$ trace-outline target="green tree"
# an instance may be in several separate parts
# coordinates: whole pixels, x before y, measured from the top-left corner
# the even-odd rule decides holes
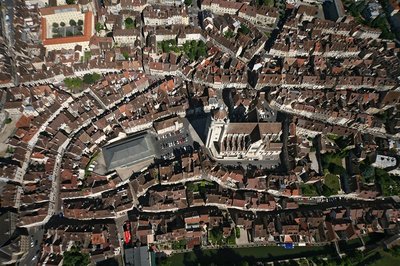
[[[236,238],[240,238],[240,229],[237,227],[235,227],[235,234]]]
[[[58,28],[59,26],[59,24],[55,22],[51,25],[55,28]]]
[[[214,227],[213,229],[209,230],[209,241],[214,244],[222,244],[223,234],[222,229],[218,227]]]
[[[77,24],[80,26],[82,26],[84,24],[83,20],[79,19]]]
[[[260,0],[259,4],[262,5],[268,6],[269,7],[273,7],[274,5],[274,0]]]
[[[126,18],[124,22],[125,22],[125,28],[127,29],[131,29],[135,27],[135,24],[133,19],[129,17],[127,18]]]
[[[66,0],[66,3],[69,5],[75,4],[75,0]]]
[[[61,27],[65,27],[67,25],[63,22],[61,22],[60,25]]]
[[[172,243],[172,249],[176,250],[180,249],[184,249],[186,246],[186,240],[184,239],[185,240],[175,241]]]
[[[71,19],[69,22],[70,26],[76,26],[77,25],[75,20]]]
[[[85,266],[90,264],[90,259],[89,254],[87,254],[81,253],[79,248],[75,246],[73,246],[70,251],[68,251],[64,252],[63,257],[64,257],[63,262],[63,266]]]
[[[9,153],[14,153],[15,151],[15,149],[13,147],[9,146],[8,145],[6,152]]]
[[[87,84],[92,84],[94,83],[101,78],[101,75],[97,73],[92,73],[94,74],[85,74],[83,77],[83,82]]]
[[[235,35],[235,33],[233,31],[229,30],[224,33],[225,38],[228,38],[229,39],[234,37]]]
[[[241,25],[238,31],[243,34],[246,35],[250,33],[250,30],[246,25],[242,24]]]
[[[83,83],[82,79],[78,78],[67,78],[63,80],[65,81],[64,82],[67,87],[71,89],[75,89],[80,88],[83,84]]]
[[[194,41],[184,43],[183,46],[183,50],[188,57],[191,61],[197,60],[199,57],[203,57],[206,56],[207,52],[207,48],[204,42],[203,41],[199,41],[197,42],[193,40]]]
[[[73,36],[73,32],[71,31],[66,31],[66,36],[70,37]]]
[[[103,23],[102,25],[100,22],[97,22],[95,26],[96,31],[99,32],[104,29]]]
[[[125,60],[128,60],[129,58],[129,53],[125,51],[123,52],[122,53],[123,57],[124,55]]]
[[[184,0],[184,4],[187,6],[193,5],[192,4],[192,0]]]

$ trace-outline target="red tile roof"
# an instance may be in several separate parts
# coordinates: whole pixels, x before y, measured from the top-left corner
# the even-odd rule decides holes
[[[39,9],[40,14],[43,16],[55,14],[56,9],[57,10],[70,9],[76,9],[76,11],[79,11],[79,5],[63,5],[61,6],[47,7]]]
[[[92,36],[92,31],[93,13],[90,11],[85,13],[84,34],[85,35],[79,36],[66,37],[56,38],[47,38],[47,23],[46,18],[42,17],[41,21],[42,27],[42,39],[43,45],[52,45],[70,43],[75,43],[89,41]]]

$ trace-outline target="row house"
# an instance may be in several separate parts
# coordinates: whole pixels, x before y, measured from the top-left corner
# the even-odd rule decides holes
[[[264,6],[259,7],[251,6],[250,6],[246,4],[241,7],[239,11],[238,16],[248,21],[257,26],[269,27],[273,27],[277,22],[279,18],[279,16],[278,12],[276,8],[271,8]]]
[[[113,36],[114,42],[118,44],[119,45],[140,46],[140,31],[137,29],[117,29],[113,31]]]
[[[150,26],[173,25],[189,25],[189,19],[188,12],[186,7],[167,7],[163,6],[157,7],[148,6],[143,10],[143,14],[144,24]]]
[[[216,0],[203,0],[201,3],[201,9],[204,10],[209,10],[216,14],[220,15],[227,14],[233,15],[237,14],[240,8],[242,7],[243,3],[236,2],[232,1]]]

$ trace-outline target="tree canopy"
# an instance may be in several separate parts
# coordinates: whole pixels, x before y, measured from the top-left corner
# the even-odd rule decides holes
[[[85,74],[83,77],[83,82],[87,84],[92,84],[94,83],[101,78],[101,75],[97,73],[92,73],[94,74]]]
[[[63,257],[64,255],[63,264],[65,266],[85,266],[90,264],[90,259],[89,254],[87,254],[81,253],[79,248],[75,246],[73,246],[70,251],[68,251],[64,252]]]
[[[104,29],[103,23],[102,25],[100,22],[98,22],[95,24],[95,28],[97,32],[99,32]]]
[[[65,85],[71,89],[75,89],[80,88],[83,84],[83,83],[82,79],[78,78],[66,78],[64,81]]]
[[[249,34],[250,32],[250,30],[246,25],[242,24],[241,25],[238,31],[245,35]]]
[[[126,29],[130,29],[135,27],[135,23],[133,19],[129,17],[127,18],[126,18],[124,22],[125,22],[125,27]]]
[[[185,53],[189,58],[192,61],[196,60],[200,57],[203,57],[207,55],[207,49],[206,44],[202,41],[197,41],[197,42],[193,40],[194,41],[184,43],[183,45],[183,49]]]

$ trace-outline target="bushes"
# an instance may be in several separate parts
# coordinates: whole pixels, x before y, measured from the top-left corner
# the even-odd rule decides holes
[[[274,0],[258,0],[258,2],[260,5],[264,5],[269,7],[273,7],[274,5]]]
[[[209,240],[212,244],[216,244],[218,245],[222,244],[223,234],[221,228],[217,227],[214,227],[213,229],[209,231]]]
[[[338,190],[340,190],[340,183],[338,177],[338,176],[331,174],[327,174],[325,177],[325,185],[327,186],[337,193]]]
[[[235,228],[235,234],[236,238],[240,238],[240,228],[236,227]]]
[[[243,34],[246,35],[250,33],[250,29],[246,26],[247,25],[241,24],[241,26],[238,31]]]
[[[6,152],[12,154],[10,153],[14,153],[15,152],[15,148],[14,148],[10,146],[8,146]]]
[[[199,57],[203,57],[207,55],[207,49],[205,44],[203,41],[199,41],[197,42],[193,40],[193,41],[184,43],[183,46],[183,50],[188,57],[191,61],[197,60]]]
[[[235,37],[235,33],[233,31],[229,30],[228,30],[224,33],[224,37],[229,39]]]
[[[97,32],[99,32],[104,29],[104,28],[103,24],[102,24],[98,22],[97,22],[95,26],[96,33]]]
[[[235,245],[236,243],[236,238],[234,229],[233,228],[230,236],[226,238],[226,244],[231,245]]]
[[[302,195],[310,197],[314,196],[318,196],[319,195],[317,189],[315,185],[311,184],[302,184],[301,187]]]
[[[176,241],[172,243],[172,249],[177,250],[181,249],[185,249],[186,247],[186,240],[179,240],[181,241]]]
[[[377,168],[375,168],[375,179],[377,184],[379,184],[382,192],[383,196],[400,196],[400,184],[399,177],[391,177],[385,170]]]
[[[123,52],[122,53],[123,57],[124,55],[125,60],[128,60],[129,58],[129,53],[125,51]]]

